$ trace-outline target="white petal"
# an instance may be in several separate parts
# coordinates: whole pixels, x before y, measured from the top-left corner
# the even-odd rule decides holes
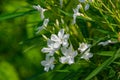
[[[86,4],[85,7],[85,11],[89,9],[90,5],[88,4]]]
[[[43,23],[44,26],[46,27],[48,25],[49,19],[45,19]]]
[[[69,34],[65,34],[63,37],[63,39],[68,40],[69,38]]]
[[[41,61],[41,65],[44,66],[48,63],[44,60],[45,61]]]
[[[50,67],[52,71],[55,66],[53,65],[52,65]]]
[[[53,63],[55,59],[54,57],[51,57],[50,60],[51,63]]]
[[[47,72],[49,71],[49,66],[47,66],[43,69]]]
[[[78,52],[76,50],[73,54],[74,57],[78,55]]]
[[[53,56],[55,51],[55,49],[47,48],[43,48],[41,51],[45,53],[50,53],[47,55],[52,56]]]
[[[85,53],[80,57],[86,60],[90,60],[88,59],[90,58],[94,55],[91,53],[85,52],[87,53]]]
[[[76,22],[76,17],[77,17],[74,13],[73,15],[73,19],[72,24],[75,24]]]
[[[83,6],[80,4],[78,4],[76,9],[80,10],[79,9]]]
[[[81,43],[79,46],[78,50],[80,50],[80,52],[84,52],[90,45],[89,45],[86,43]]]
[[[61,44],[59,42],[55,42],[57,43],[53,43],[55,44],[53,45],[55,49],[59,49],[59,48]]]
[[[64,29],[62,29],[58,32],[58,36],[61,40],[63,38],[64,34]]]
[[[65,47],[68,47],[69,43],[66,41],[65,41],[61,44]]]
[[[68,64],[73,64],[74,63],[74,59],[72,58],[70,58],[68,62]]]
[[[68,54],[73,54],[73,48],[71,44],[67,51]]]
[[[53,48],[54,46],[54,42],[52,40],[48,39],[47,43],[48,47]]]
[[[52,51],[51,50],[51,48],[43,48],[41,51],[45,53]]]
[[[60,60],[61,63],[66,63],[67,62],[67,58],[65,57],[61,57]]]
[[[60,40],[57,35],[53,34],[51,36],[51,40],[54,41],[58,41],[59,43]]]
[[[68,55],[66,47],[62,47],[61,50],[63,55],[66,56]]]

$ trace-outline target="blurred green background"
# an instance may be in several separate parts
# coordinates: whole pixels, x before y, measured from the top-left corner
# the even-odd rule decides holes
[[[43,53],[41,55],[40,51],[43,46],[46,46],[46,41],[40,36],[42,35],[36,35],[35,33],[37,26],[43,23],[40,19],[40,13],[35,10],[34,10],[32,6],[36,4],[40,4],[43,7],[48,9],[47,13],[45,13],[45,16],[48,16],[50,20],[52,26],[49,26],[50,30],[52,27],[56,19],[60,20],[62,16],[67,24],[70,24],[70,20],[72,19],[72,15],[71,13],[73,13],[72,8],[76,7],[76,5],[78,2],[77,0],[73,1],[74,0],[64,0],[65,6],[63,6],[63,10],[59,10],[62,8],[60,8],[58,0],[6,0],[0,0],[0,80],[80,80],[84,80],[85,77],[97,67],[102,69],[105,67],[105,69],[101,72],[97,71],[98,75],[92,79],[90,80],[109,80],[109,79],[113,80],[120,79],[120,71],[119,66],[120,68],[120,62],[119,64],[120,59],[116,60],[117,64],[113,64],[107,67],[107,66],[101,66],[99,67],[106,60],[110,56],[112,56],[110,54],[117,50],[119,48],[119,44],[116,44],[114,47],[111,45],[104,48],[98,47],[93,47],[93,53],[97,53],[98,51],[98,54],[95,54],[93,58],[92,57],[91,62],[83,60],[80,60],[79,62],[72,65],[71,66],[67,65],[62,65],[56,64],[55,70],[46,73],[40,63],[41,60],[44,60],[45,57]],[[102,17],[99,13],[99,8],[97,11],[92,5],[86,14],[90,14],[90,16],[93,20],[93,22],[80,17],[80,18],[77,19],[77,23],[81,29],[82,34],[83,34],[85,38],[89,37],[94,40],[96,39],[96,41],[103,37],[107,35],[115,37],[113,36],[116,34],[113,34],[112,30],[108,27],[109,25],[115,27],[116,32],[119,32],[120,24],[115,17],[115,22],[114,20],[114,16],[105,12],[105,16]],[[42,31],[46,34],[47,33],[46,37],[47,36],[50,36],[49,31],[47,32]],[[107,16],[108,20],[111,24],[106,23],[106,18]],[[102,55],[102,57],[98,56],[100,51],[101,51]],[[106,0],[105,2],[109,7],[109,5]],[[73,46],[76,46],[77,42],[76,44],[73,44]],[[109,51],[110,49],[111,53],[106,51]],[[109,56],[105,56],[106,53]],[[120,4],[119,0],[115,0],[119,2]],[[88,26],[88,31],[87,28],[87,27],[84,26]],[[116,25],[112,25],[112,23],[114,24]],[[74,39],[74,35],[73,33],[73,37]],[[113,12],[115,12],[114,9]],[[115,65],[115,70],[114,68]]]
[[[28,0],[0,0],[0,80],[27,80],[31,79],[35,80],[36,76],[42,73],[43,71],[43,66],[42,69],[40,63],[41,57],[40,52],[41,40],[37,37],[38,38],[33,38],[34,34],[34,26],[32,26],[38,22],[35,21],[40,20],[39,16],[39,12],[38,14],[34,14],[30,15],[26,13],[26,15],[24,14],[23,13],[32,9],[32,4],[38,1]],[[36,80],[38,80],[37,78]],[[23,15],[25,16],[22,16]]]

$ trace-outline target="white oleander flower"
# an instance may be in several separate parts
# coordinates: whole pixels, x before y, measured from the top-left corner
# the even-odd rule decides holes
[[[32,7],[40,12],[41,19],[43,20],[44,18],[44,12],[47,10],[43,8],[39,5],[35,6],[35,5]]]
[[[73,24],[77,23],[76,22],[77,15],[78,16],[82,15],[79,13],[79,10],[82,6],[80,4],[76,6],[78,7],[74,9],[73,10],[74,14],[73,15]]]
[[[62,47],[61,49],[62,53],[64,56],[59,59],[61,63],[65,63],[72,64],[74,63],[74,57],[77,56],[78,52],[77,54],[77,51],[73,51],[73,49],[71,45],[68,49],[66,47]]]
[[[47,55],[53,56],[58,47],[56,44],[56,42],[55,44],[52,40],[48,39],[47,43],[48,47],[41,48],[43,49],[41,51],[44,53],[50,53]]]
[[[55,42],[57,47],[59,48],[61,45],[65,47],[66,47],[70,44],[68,43],[69,35],[70,34],[64,34],[64,29],[61,29],[58,33],[58,35],[54,34],[51,35],[51,40]]]
[[[85,43],[81,43],[79,46],[78,50],[80,51],[82,55],[81,58],[86,59],[84,60],[89,60],[89,57],[90,59],[93,55],[94,54],[90,53],[90,49],[87,49],[91,46],[89,44]]]
[[[81,43],[79,46],[78,51],[79,49],[81,53],[82,52],[83,53],[87,48],[89,51],[88,47],[89,49],[90,45],[86,43]]]
[[[45,19],[42,26],[38,27],[37,30],[36,34],[37,34],[42,30],[46,28],[49,22],[49,19]]]
[[[53,70],[54,66],[54,63],[55,59],[56,58],[52,57],[46,55],[46,60],[41,61],[41,65],[44,66],[44,71],[47,71],[48,73],[49,69]]]

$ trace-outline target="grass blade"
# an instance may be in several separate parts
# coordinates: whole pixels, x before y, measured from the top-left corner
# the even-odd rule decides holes
[[[118,50],[113,56],[108,59],[102,64],[100,64],[102,65],[98,67],[89,74],[85,79],[85,80],[89,80],[96,75],[104,68],[112,63],[115,59],[119,57],[118,54],[119,56],[120,50],[119,48]]]
[[[35,10],[29,10],[31,11],[23,12],[19,12],[11,13],[4,15],[0,15],[0,21],[8,19],[13,18],[19,17],[25,15],[30,14],[35,12]]]

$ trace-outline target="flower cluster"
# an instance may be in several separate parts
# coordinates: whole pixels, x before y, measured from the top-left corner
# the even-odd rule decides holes
[[[75,62],[74,58],[78,55],[77,49],[75,52],[74,50],[71,43],[70,45],[68,41],[69,37],[69,34],[65,34],[65,33],[64,29],[62,29],[58,32],[57,36],[56,34],[52,34],[50,39],[47,40],[47,46],[49,47],[43,47],[41,51],[44,53],[48,53],[46,55],[46,60],[44,60],[41,62],[42,66],[46,67],[44,69],[45,71],[49,71],[49,69],[53,69],[54,67],[54,63],[55,59],[54,54],[57,52],[55,51],[61,50],[61,55],[63,55],[59,57],[59,62],[61,62],[63,64],[68,64],[70,65],[74,63]],[[89,60],[89,58],[90,58],[94,55],[88,51],[90,51],[90,49],[88,49],[90,45],[89,45],[86,43],[81,43],[78,49],[78,51],[79,49],[82,55],[81,58],[86,59],[84,60]]]
[[[45,60],[41,61],[41,65],[44,66],[44,70],[48,72],[51,68],[51,70],[55,67],[54,63],[55,65],[55,62],[59,62],[63,64],[67,64],[71,65],[71,64],[75,63],[75,56],[76,58],[79,52],[81,56],[80,58],[82,59],[89,60],[89,57],[90,59],[93,55],[94,54],[90,53],[90,45],[86,43],[81,43],[79,46],[78,51],[73,49],[72,43],[69,43],[69,40],[68,42],[70,34],[65,34],[65,30],[64,29],[60,29],[57,35],[55,34],[51,34],[51,37],[47,39],[47,47],[43,47],[41,50],[41,52],[46,53],[46,57]],[[44,12],[47,10],[43,8],[39,5],[36,6],[33,6],[33,8],[40,12],[41,20],[43,20],[43,23],[41,27],[40,25],[37,29],[36,35],[37,34],[41,31],[41,30],[46,29],[47,26],[49,22],[49,18],[46,18],[45,20]],[[74,14],[73,15],[73,24],[77,23],[76,22],[76,17],[82,15],[83,15],[83,14],[79,12],[80,8],[82,8],[82,4],[78,4],[76,8],[74,9],[73,10]],[[62,8],[63,2],[63,0],[60,0],[60,4]],[[85,0],[79,0],[80,3],[85,3]],[[89,5],[86,5],[85,10],[89,9]],[[56,22],[57,26],[59,26],[59,22],[57,20]],[[57,55],[59,59],[56,59],[55,55]],[[64,23],[64,21],[61,22]]]
[[[89,3],[93,1],[92,0],[86,1],[88,0],[79,0],[80,3],[79,3],[75,9],[73,9],[74,14],[73,15],[73,22],[71,23],[76,24],[76,20],[77,16],[83,16],[83,14],[79,12],[80,9],[84,7],[83,6],[82,4],[85,4],[84,9],[86,12],[88,10],[90,6]]]

